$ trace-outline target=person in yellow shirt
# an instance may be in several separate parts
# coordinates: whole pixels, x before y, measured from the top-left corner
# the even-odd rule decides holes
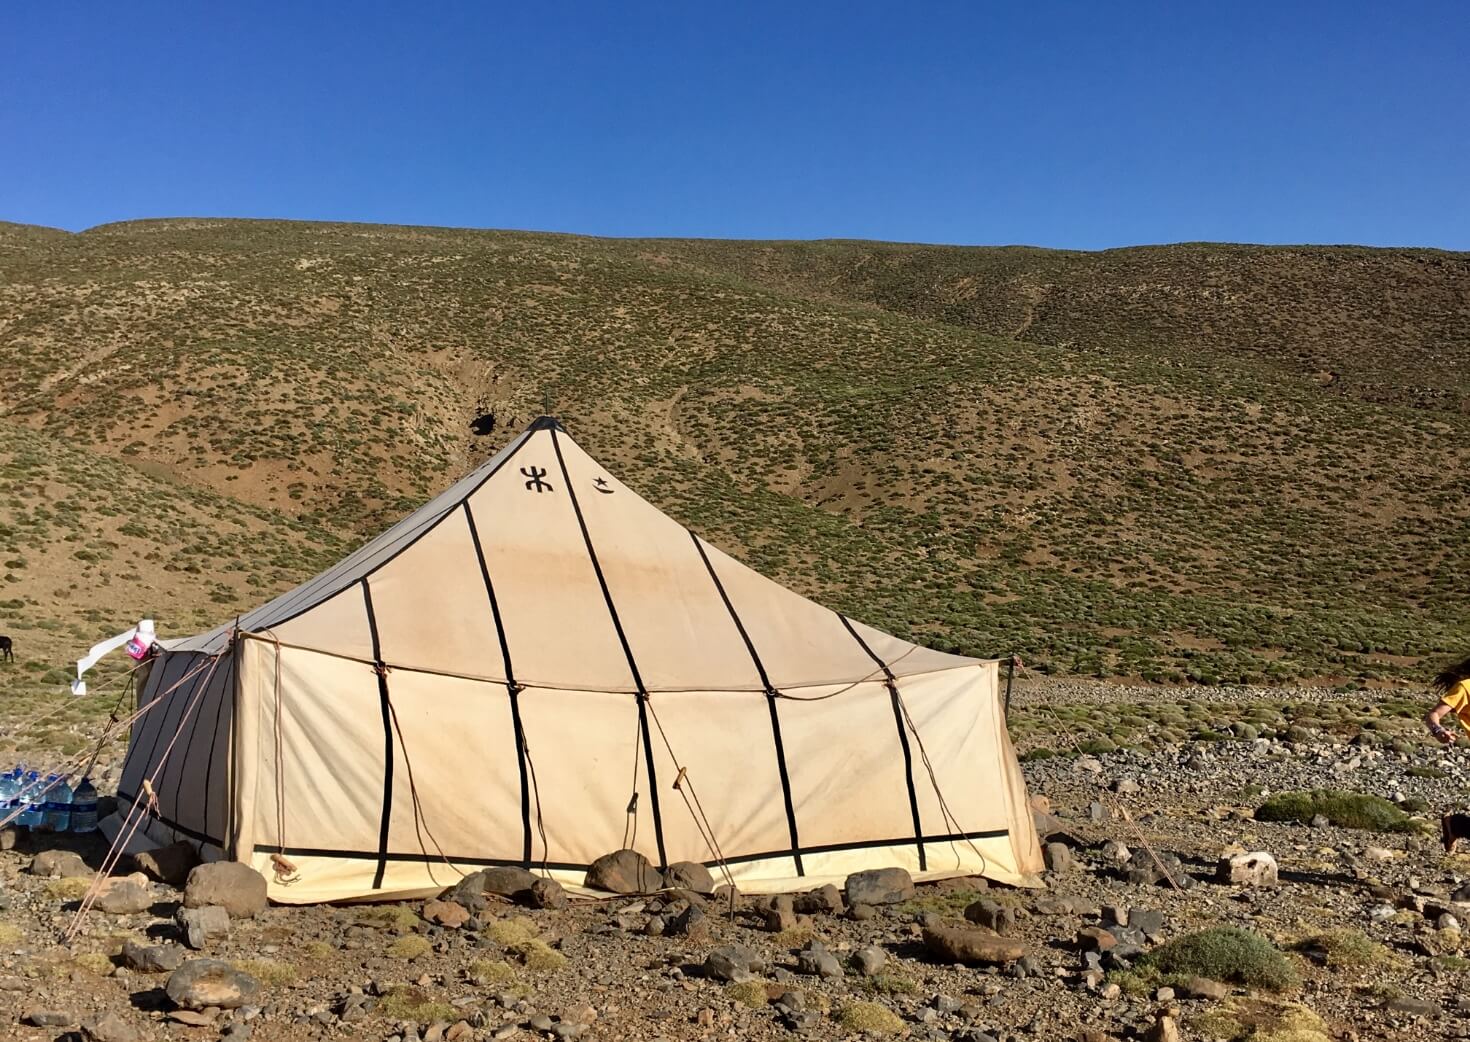
[[[1457,663],[1448,666],[1433,678],[1429,687],[1438,695],[1438,701],[1425,717],[1425,722],[1432,736],[1442,744],[1451,745],[1456,744],[1456,733],[1440,722],[1452,712],[1460,724],[1470,731],[1470,657]],[[1453,853],[1459,840],[1470,838],[1470,815],[1461,813],[1443,815],[1441,823],[1442,841],[1447,854]]]

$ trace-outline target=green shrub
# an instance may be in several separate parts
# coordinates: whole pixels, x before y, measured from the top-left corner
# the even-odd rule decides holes
[[[1392,960],[1392,955],[1384,945],[1374,941],[1360,930],[1353,928],[1339,928],[1305,938],[1294,945],[1297,950],[1316,954],[1327,967],[1334,968],[1362,968],[1383,964]]]
[[[1325,816],[1334,826],[1380,832],[1413,832],[1414,824],[1407,814],[1388,800],[1372,795],[1341,790],[1316,790],[1311,792],[1284,792],[1268,798],[1257,811],[1255,816],[1258,821],[1310,823],[1317,815]]]
[[[1214,927],[1181,937],[1162,946],[1140,960],[1140,965],[1167,976],[1202,977],[1223,982],[1280,991],[1293,987],[1298,983],[1297,973],[1285,956],[1265,938],[1255,932],[1234,927]]]
[[[397,938],[387,949],[387,954],[392,957],[407,960],[419,958],[427,954],[432,950],[432,946],[427,939],[416,934],[411,934]]]
[[[843,1028],[850,1031],[889,1035],[900,1034],[904,1029],[903,1021],[895,1013],[879,1003],[860,1001],[846,1004],[838,1010],[836,1019]]]
[[[394,986],[381,1000],[377,1012],[394,1019],[406,1020],[427,1024],[435,1021],[452,1020],[459,1014],[456,1008],[446,1002],[435,1001],[420,987],[408,985]]]
[[[753,1009],[765,1008],[769,1000],[765,984],[760,981],[751,980],[742,982],[732,983],[725,988],[725,994],[741,1004]]]

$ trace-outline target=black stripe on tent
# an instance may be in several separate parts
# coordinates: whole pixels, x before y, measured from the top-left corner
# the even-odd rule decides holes
[[[211,836],[206,833],[191,829],[157,813],[147,812],[145,816],[154,820],[177,833],[188,837],[197,841],[213,845],[223,850],[225,846],[224,841]],[[116,795],[119,801],[126,801],[130,804],[136,803],[138,798],[119,789]]]
[[[501,649],[512,718],[519,774],[523,836],[523,857],[526,864],[530,863],[532,855],[532,833],[530,809],[530,792],[524,731],[519,704],[520,687],[515,680],[511,654],[497,599],[471,508],[467,500],[462,505],[491,609]]]
[[[192,663],[189,668],[197,668],[186,696],[182,687],[175,687],[166,697],[169,703],[162,707],[162,713],[149,754],[144,764],[143,770],[145,775],[154,764],[159,741],[164,731],[165,722],[177,703],[180,708],[178,716],[181,721],[184,710],[199,687],[214,672],[207,664],[212,656],[200,654],[198,663]],[[149,709],[149,716],[157,715],[157,709]],[[185,695],[181,700],[177,700],[177,696]],[[161,789],[163,779],[159,778]],[[188,669],[183,675],[188,676]]]
[[[276,611],[291,611],[288,615],[274,619],[268,623],[269,627],[281,626],[331,599],[358,582],[364,581],[391,563],[400,555],[430,533],[455,511],[452,504],[438,516],[426,521],[421,528],[402,533],[399,538],[408,540],[383,560],[374,565],[358,577],[343,583],[338,589],[330,589],[331,583],[341,576],[327,577],[327,572],[309,580],[296,590],[288,593],[287,598]],[[548,420],[554,426],[556,421],[543,417],[520,435],[520,442],[509,449],[508,454],[478,482],[464,493],[460,503],[474,495],[510,461],[530,439],[530,435],[543,427]],[[245,616],[245,622],[251,626],[259,624],[249,617],[253,612]],[[311,600],[308,604],[295,608],[303,599]],[[331,592],[321,593],[325,587]]]
[[[141,750],[150,727],[155,727],[154,748],[156,744],[157,728],[161,728],[161,722],[156,724],[158,703],[169,686],[168,673],[176,658],[182,667],[179,671],[180,680],[187,675],[189,662],[194,658],[193,654],[177,653],[167,653],[161,664],[150,669],[149,677],[137,706],[138,711],[145,713],[131,730],[128,751],[119,784],[127,785],[129,771],[136,770],[138,779],[145,775],[149,764],[148,758],[142,755]]]
[[[257,845],[253,848],[256,853],[279,854],[290,856],[346,858],[372,860],[381,856],[395,863],[423,862],[432,863],[434,858],[426,859],[422,852],[392,852],[382,855],[377,851],[328,848],[284,847],[269,845]],[[907,846],[912,837],[904,836],[896,838],[803,847],[800,853],[810,855],[890,847]],[[941,844],[1008,837],[1008,828],[982,831],[923,836],[921,840],[926,844]],[[790,857],[793,852],[784,849],[729,857],[720,862],[707,862],[708,867],[724,864],[739,864]],[[445,860],[455,864],[490,866],[517,866],[523,863],[512,859],[499,859],[470,856],[445,855]],[[587,870],[587,864],[564,862],[545,862],[545,867],[552,870],[573,871]]]
[[[187,766],[194,750],[195,737],[204,714],[202,704],[192,707],[193,720],[182,759],[175,762],[177,773],[173,802],[174,813],[180,816],[179,797],[187,771]],[[220,674],[220,680],[229,668],[228,663],[223,671],[219,671],[218,664],[209,670],[210,674],[209,685],[200,696],[201,702],[209,697],[209,691],[216,678],[215,674]]]
[[[204,788],[204,832],[209,832],[212,783],[212,773],[216,756],[220,721],[226,697],[226,687],[222,684],[220,695],[217,701],[210,746],[210,753],[207,761]],[[233,695],[235,665],[235,656],[233,653],[228,668],[227,677],[230,682],[228,688],[231,699]],[[226,799],[230,798],[227,792]]]
[[[877,655],[860,635],[847,617],[838,612],[839,620],[862,649],[883,671],[889,692],[905,765],[905,777],[919,857],[920,871],[927,869],[923,839],[918,838],[923,835],[913,771],[913,759],[896,684],[896,680],[888,665]]]
[[[644,750],[660,869],[668,865],[666,855],[653,751],[647,717],[646,701],[648,694],[595,551],[586,522],[574,490],[557,437],[558,426],[550,426],[550,435],[565,487],[573,507],[589,557],[637,689],[639,721]]]
[[[381,889],[386,867],[393,794],[393,735],[386,667],[382,664],[380,640],[368,581],[365,577],[361,582],[371,640],[373,656],[376,661],[375,668],[385,741],[384,756],[383,790],[377,867],[373,884],[374,889]]]
[[[804,876],[804,867],[801,857],[797,822],[779,718],[776,693],[758,653],[699,538],[690,530],[691,539],[747,649],[766,693],[781,785],[791,844],[791,852],[798,876]]]

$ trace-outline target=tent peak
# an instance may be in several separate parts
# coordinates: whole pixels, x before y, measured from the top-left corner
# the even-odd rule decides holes
[[[566,433],[565,428],[558,419],[549,415],[542,415],[536,419],[528,426],[527,432],[547,429],[560,431]]]

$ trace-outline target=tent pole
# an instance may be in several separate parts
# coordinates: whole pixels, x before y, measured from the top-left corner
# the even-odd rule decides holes
[[[1009,720],[1009,712],[1011,700],[1012,686],[1015,672],[1016,658],[1014,653],[1007,659],[1007,671],[1004,696],[1004,712],[1007,725]]]

